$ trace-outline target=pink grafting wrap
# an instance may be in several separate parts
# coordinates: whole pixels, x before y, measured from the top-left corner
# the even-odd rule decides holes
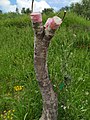
[[[41,13],[37,13],[39,12],[35,13],[31,13],[31,19],[34,23],[38,23],[42,22],[42,17]]]
[[[46,27],[44,28],[48,28],[53,21],[53,19],[52,18],[48,18],[44,26]]]
[[[49,28],[53,29],[57,29],[60,25],[62,22],[62,21],[59,17],[55,16],[52,18],[48,18],[48,20],[47,20],[45,25],[44,25],[46,29],[50,29]]]

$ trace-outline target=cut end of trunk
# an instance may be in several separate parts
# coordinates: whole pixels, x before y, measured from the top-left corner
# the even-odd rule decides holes
[[[32,14],[31,12],[31,19],[33,22],[34,23],[41,23],[42,21],[42,17],[41,13],[37,12],[33,12]]]
[[[46,29],[50,31],[50,30],[54,30],[58,29],[62,22],[62,19],[57,16],[52,17],[54,18],[48,18],[48,21],[47,19],[45,26],[44,24],[45,29]]]

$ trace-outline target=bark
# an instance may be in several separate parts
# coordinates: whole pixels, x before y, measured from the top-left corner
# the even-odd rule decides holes
[[[37,22],[39,23],[35,22],[35,24],[32,20],[32,23],[34,31],[34,38],[35,36],[34,41],[34,64],[36,75],[36,76],[39,86],[42,96],[43,102],[43,110],[42,115],[40,119],[41,120],[57,120],[58,110],[58,99],[56,94],[53,89],[53,87],[50,80],[49,79],[48,71],[47,62],[47,57],[48,49],[51,39],[54,35],[55,31],[55,29],[51,30],[53,29],[48,30],[43,27],[42,22]]]

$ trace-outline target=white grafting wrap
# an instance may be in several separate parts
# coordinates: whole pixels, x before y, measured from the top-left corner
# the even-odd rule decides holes
[[[55,23],[57,24],[55,25],[60,25],[62,22],[62,18],[61,20],[58,16],[54,16],[53,18]]]

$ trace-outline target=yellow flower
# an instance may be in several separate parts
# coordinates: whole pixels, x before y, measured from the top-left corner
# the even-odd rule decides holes
[[[15,112],[14,108],[12,111]]]
[[[23,88],[23,86],[14,86],[14,90],[17,91],[21,91]]]
[[[6,113],[6,110],[3,112]]]
[[[10,110],[7,112],[10,113],[12,111]]]

